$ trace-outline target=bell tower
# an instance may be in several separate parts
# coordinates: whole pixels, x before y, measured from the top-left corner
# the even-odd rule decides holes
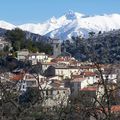
[[[61,55],[61,44],[60,40],[56,39],[54,39],[52,45],[53,43],[53,56],[56,57],[59,55]]]

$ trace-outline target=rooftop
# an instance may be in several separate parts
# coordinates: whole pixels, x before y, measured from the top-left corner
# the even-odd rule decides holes
[[[80,90],[81,91],[96,91],[98,89],[94,86],[89,86],[87,87],[86,87]]]

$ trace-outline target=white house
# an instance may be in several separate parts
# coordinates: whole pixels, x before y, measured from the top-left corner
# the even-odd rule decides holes
[[[74,76],[74,78],[73,76],[71,81],[70,79],[70,84],[71,92],[76,95],[76,93],[77,95],[79,91],[84,88],[92,85],[96,83],[97,81],[98,83],[99,78],[97,77],[95,73],[91,72],[86,72],[81,75],[77,75],[77,77]]]
[[[18,60],[22,60],[22,61],[26,60],[28,55],[29,55],[29,51],[26,49],[22,49],[24,50],[17,51],[17,58]]]
[[[23,78],[24,79],[19,80],[18,87],[18,88],[21,92],[25,92],[28,88],[31,88],[34,87],[32,88],[37,87],[41,86],[41,84],[43,84],[46,78],[44,76],[33,74],[26,73]],[[39,83],[40,83],[40,84],[39,85]]]
[[[29,61],[32,61],[32,64],[37,64],[37,62],[46,62],[47,59],[48,61],[48,55],[47,55],[44,53],[40,53],[36,52],[38,53],[29,53],[28,58]]]
[[[57,65],[53,66],[49,66],[47,70],[46,69],[46,74],[49,76],[62,76],[63,79],[70,78],[71,78],[71,74],[72,75],[76,74],[74,75],[79,74],[80,74],[80,71],[78,67],[73,67],[60,65]]]
[[[47,70],[50,66],[55,66],[57,64],[53,62],[43,62],[42,64],[41,62],[43,72]]]
[[[70,93],[70,89],[68,88],[59,88],[55,89],[52,89],[44,90],[44,97],[45,95],[44,99],[45,99],[43,103],[43,106],[46,107],[52,107],[53,108],[55,106],[61,106],[59,107],[64,106],[66,106],[68,102],[68,100]]]

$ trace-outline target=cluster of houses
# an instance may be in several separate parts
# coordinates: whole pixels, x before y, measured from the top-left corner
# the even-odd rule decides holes
[[[0,75],[2,82],[8,81],[7,82],[15,83],[16,85],[14,88],[14,90],[19,92],[20,95],[24,93],[29,89],[33,89],[38,88],[43,94],[45,99],[43,105],[47,107],[52,107],[58,105],[67,105],[69,98],[78,98],[81,93],[88,94],[92,97],[87,98],[90,102],[93,98],[93,97],[98,99],[99,101],[101,98],[101,96],[103,96],[105,91],[104,88],[103,81],[107,81],[108,85],[107,87],[114,90],[118,84],[119,82],[118,72],[120,72],[119,67],[114,66],[109,64],[103,64],[97,65],[91,62],[81,62],[77,60],[69,54],[64,55],[60,55],[61,53],[60,43],[55,43],[53,47],[54,48],[53,55],[53,56],[48,55],[44,53],[31,53],[26,49],[22,49],[24,50],[17,51],[17,59],[20,61],[26,62],[26,61],[31,63],[31,68],[30,70],[23,68],[24,69],[19,68],[11,72],[7,72],[3,74]],[[118,96],[116,97],[120,97],[118,91]],[[37,70],[31,70],[32,68]]]
[[[46,55],[45,53],[31,53],[27,50],[25,49],[17,52],[17,59],[20,61],[30,61],[32,66],[37,66],[38,71],[32,71],[21,69],[17,69],[15,70],[11,73],[7,73],[3,75],[3,79],[6,75],[7,76],[6,80],[10,82],[16,82],[15,91],[19,91],[20,94],[22,94],[28,90],[30,88],[38,88],[44,93],[45,101],[43,105],[48,107],[57,105],[61,105],[61,103],[65,105],[67,104],[68,100],[70,97],[75,98],[73,97],[78,97],[79,93],[88,93],[95,97],[99,99],[104,93],[104,88],[102,84],[100,83],[101,79],[106,79],[107,78],[110,85],[111,89],[114,89],[118,82],[117,74],[116,72],[117,70],[107,73],[108,69],[109,69],[110,65],[107,65],[103,64],[99,65],[99,68],[94,64],[90,62],[82,62],[78,61],[74,58],[68,55],[69,56],[58,56],[58,57]],[[102,72],[102,76],[103,78],[99,75],[98,68]]]

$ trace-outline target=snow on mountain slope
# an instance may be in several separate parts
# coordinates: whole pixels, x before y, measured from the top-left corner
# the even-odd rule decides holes
[[[114,29],[120,29],[120,15],[118,14],[112,14],[112,15],[96,16],[87,17],[83,16],[84,17],[79,17],[73,20],[73,21],[66,25],[59,28],[48,33],[47,35],[51,37],[54,37],[62,39],[69,39],[73,36],[77,36],[88,37],[88,33],[91,31],[98,33],[100,31],[104,32],[105,31],[110,31]]]
[[[14,29],[16,26],[2,20],[0,20],[0,28],[1,28],[9,30]]]
[[[68,13],[57,19],[54,17],[47,21],[42,24],[38,24],[30,25],[30,24],[19,26],[21,29],[29,31],[35,33],[43,35],[50,36],[52,38],[58,38],[62,40],[69,39],[73,36],[77,36],[88,37],[88,33],[92,31],[98,33],[100,31],[104,32],[105,31],[110,31],[114,29],[120,29],[120,14],[103,15],[87,16],[86,15],[75,12],[69,11]]]
[[[114,29],[120,29],[120,14],[103,15],[87,16],[83,14],[75,12],[69,11],[69,12],[59,18],[52,17],[52,18],[43,23],[33,24],[34,23],[25,24],[17,26],[15,26],[6,22],[2,21],[0,21],[0,27],[2,28],[9,29],[13,29],[16,27],[18,27],[24,30],[34,33],[38,34],[43,35],[49,36],[53,38],[58,38],[62,40],[69,39],[73,36],[80,36],[87,37],[89,32],[92,31],[97,33],[100,31],[110,31]]]
[[[68,13],[61,17],[57,19],[53,16],[51,19],[41,24],[40,23],[38,24],[26,24],[18,26],[20,28],[24,30],[28,31],[42,35],[44,35],[52,31],[60,28],[70,23],[76,19],[85,15],[78,13],[74,13],[71,11],[68,12]]]

